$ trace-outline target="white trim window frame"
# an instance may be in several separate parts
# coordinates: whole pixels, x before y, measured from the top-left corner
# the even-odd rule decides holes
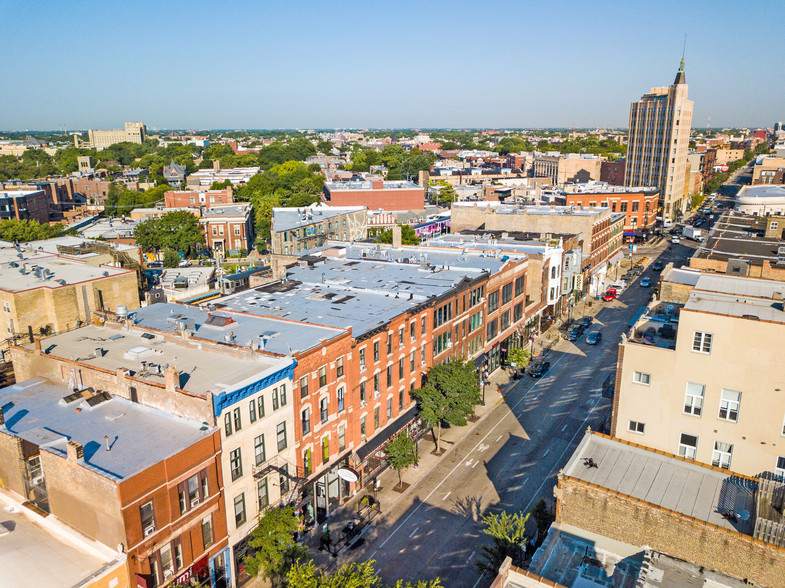
[[[718,415],[720,419],[732,422],[738,422],[738,417],[740,406],[741,392],[726,389],[722,389],[719,413]]]
[[[693,336],[692,351],[697,353],[710,354],[711,350],[713,337],[712,333],[708,333],[699,331],[695,331]]]
[[[687,381],[684,404],[684,413],[694,416],[700,417],[702,413],[703,402],[705,394],[705,385]]]

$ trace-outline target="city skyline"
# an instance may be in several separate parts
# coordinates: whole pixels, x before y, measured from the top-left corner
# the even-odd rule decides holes
[[[770,126],[785,116],[779,98],[785,89],[785,65],[762,56],[785,53],[785,39],[758,36],[753,54],[717,36],[752,29],[785,13],[783,7],[759,2],[743,10],[729,3],[660,3],[654,15],[644,6],[568,3],[558,8],[502,2],[486,7],[457,2],[447,10],[434,4],[400,3],[391,8],[350,3],[329,7],[314,3],[291,5],[236,3],[217,12],[204,2],[173,2],[163,6],[141,1],[110,7],[97,3],[31,5],[13,1],[6,4],[6,25],[0,25],[0,47],[6,56],[4,88],[0,89],[0,130],[118,128],[124,120],[144,120],[151,128],[258,129],[305,128],[626,128],[630,104],[653,87],[669,85],[677,68],[687,33],[686,69],[695,106],[693,126],[718,128]]]

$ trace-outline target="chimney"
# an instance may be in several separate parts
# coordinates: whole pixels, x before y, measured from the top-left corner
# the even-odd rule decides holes
[[[217,159],[213,161],[213,170],[216,172],[220,171],[221,168],[220,161]]]
[[[75,441],[71,440],[67,442],[67,459],[74,462],[82,458],[83,458],[83,446],[79,443]]]
[[[396,225],[392,227],[392,246],[396,248],[401,247],[402,239],[402,229],[400,225]]]
[[[166,391],[173,394],[178,387],[179,383],[179,372],[171,365],[166,368],[164,372],[164,376]]]

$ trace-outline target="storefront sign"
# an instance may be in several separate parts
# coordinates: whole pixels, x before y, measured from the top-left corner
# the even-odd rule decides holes
[[[353,470],[346,468],[339,468],[336,472],[337,476],[343,480],[347,482],[352,483],[357,482],[359,478],[357,474]]]
[[[205,556],[191,566],[184,572],[175,578],[174,583],[175,585],[188,583],[192,577],[196,577],[199,573],[201,571],[207,567],[208,563],[208,558]]]

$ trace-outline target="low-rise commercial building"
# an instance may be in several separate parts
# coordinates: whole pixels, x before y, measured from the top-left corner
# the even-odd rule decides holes
[[[624,236],[633,238],[640,237],[645,238],[653,229],[656,222],[659,193],[659,188],[643,188],[617,187],[599,183],[590,182],[586,184],[576,184],[563,186],[560,190],[560,194],[566,205],[593,208],[600,206],[610,208],[613,213],[625,213]]]
[[[532,166],[533,177],[549,177],[553,185],[559,185],[572,182],[600,181],[601,177],[601,167],[603,159],[595,155],[585,155],[569,153],[564,155],[539,155],[534,158]]]
[[[331,206],[345,207],[350,206],[364,206],[371,210],[399,211],[408,210],[422,210],[425,206],[425,191],[423,187],[408,181],[386,181],[380,178],[373,178],[363,181],[329,182],[324,185],[324,202]]]
[[[785,214],[785,186],[775,185],[753,185],[751,186],[744,186],[736,195],[734,206],[735,210],[741,213],[755,216],[778,215]]]
[[[303,208],[274,208],[271,229],[271,250],[273,254],[286,255],[298,253],[323,245],[329,240],[353,241],[367,239],[367,210],[366,206],[342,207],[335,207],[322,204],[316,204]]]

